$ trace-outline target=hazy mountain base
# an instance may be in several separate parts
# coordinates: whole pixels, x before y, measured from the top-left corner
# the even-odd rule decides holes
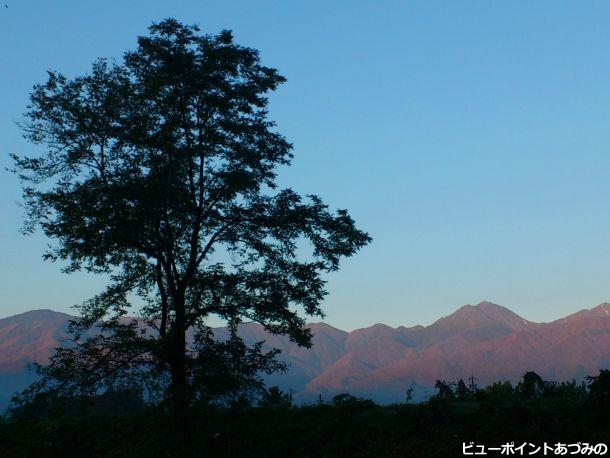
[[[23,371],[21,371],[0,374],[0,414],[4,412],[10,403],[11,397],[19,391],[23,389],[36,380],[37,377],[34,371]]]
[[[562,399],[537,399],[509,403],[495,402],[462,402],[438,400],[423,404],[404,404],[381,407],[369,402],[356,401],[342,404],[301,407],[254,407],[235,406],[223,409],[197,409],[192,412],[193,430],[190,441],[174,442],[168,432],[169,417],[157,409],[148,408],[137,413],[125,415],[75,413],[58,418],[0,420],[0,457],[67,457],[228,456],[232,457],[337,456],[363,457],[370,456],[447,457],[462,456],[462,443],[472,442],[494,448],[513,440],[517,446],[525,442],[539,445],[572,442],[608,443],[610,439],[610,416],[607,408],[595,409],[586,404]]]

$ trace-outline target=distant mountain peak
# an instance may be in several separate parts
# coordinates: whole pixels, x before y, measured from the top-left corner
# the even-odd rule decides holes
[[[462,336],[470,341],[482,341],[502,335],[534,326],[536,325],[528,321],[504,307],[487,301],[483,301],[475,306],[468,304],[462,306],[453,313],[438,320],[426,328],[425,335],[419,342],[425,345],[432,345],[450,338]]]
[[[476,305],[475,308],[482,309],[487,309],[491,308],[509,310],[507,308],[492,302],[488,301],[482,301]]]
[[[0,323],[21,322],[33,322],[39,320],[62,320],[71,319],[75,318],[75,317],[65,313],[55,311],[48,309],[35,309],[11,316],[0,319]]]
[[[600,315],[610,315],[610,304],[605,302],[600,304],[592,309],[591,308],[592,313],[593,311]]]
[[[482,301],[475,305],[469,304],[463,305],[457,309],[454,313],[464,314],[469,313],[475,313],[479,311],[483,312],[490,311],[499,311],[507,313],[514,314],[511,310],[505,307],[489,301]]]
[[[34,309],[15,315],[14,315],[10,318],[14,317],[27,316],[31,317],[42,316],[61,316],[66,315],[66,314],[49,309]]]
[[[494,321],[504,321],[508,319],[511,321],[526,321],[518,315],[507,308],[497,304],[487,301],[482,301],[476,305],[466,304],[460,307],[453,313],[438,320],[439,321],[449,319],[460,319],[466,317],[479,316],[484,316]]]
[[[380,330],[388,330],[394,331],[394,327],[393,329],[392,327],[382,323],[375,323],[375,324],[370,327],[370,328]]]
[[[465,313],[470,313],[475,311],[476,307],[471,304],[467,304],[460,306],[457,310],[450,315],[450,316],[458,313],[462,314]]]
[[[313,330],[321,329],[325,330],[340,331],[339,329],[327,323],[323,322],[311,322],[313,323],[309,323],[305,326]]]
[[[610,316],[610,303],[604,302],[590,309],[584,309],[577,312],[564,318],[559,319],[558,321],[568,321],[585,317],[591,318],[598,317],[603,317]]]

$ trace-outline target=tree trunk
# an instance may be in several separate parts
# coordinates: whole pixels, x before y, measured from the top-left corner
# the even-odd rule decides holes
[[[178,434],[182,436],[187,435],[189,431],[188,412],[188,392],[186,368],[186,363],[185,320],[184,299],[179,297],[174,303],[175,309],[175,320],[172,327],[171,356],[171,392],[173,405],[174,425]]]

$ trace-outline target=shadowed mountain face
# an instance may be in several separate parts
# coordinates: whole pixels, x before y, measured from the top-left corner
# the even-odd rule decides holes
[[[252,343],[264,340],[267,347],[281,349],[281,358],[291,366],[288,373],[269,376],[266,382],[297,393],[297,398],[306,401],[317,398],[321,394],[326,398],[340,392],[372,397],[381,403],[402,400],[405,392],[412,385],[420,397],[431,391],[436,379],[456,380],[474,375],[480,385],[502,380],[518,381],[526,371],[534,370],[547,380],[567,380],[597,373],[599,369],[610,367],[610,304],[602,304],[550,323],[532,323],[501,306],[486,301],[474,306],[468,305],[426,327],[421,326],[392,328],[381,323],[347,333],[322,323],[309,324],[314,336],[312,349],[300,348],[284,336],[269,335],[258,323],[241,324],[239,331],[246,342]],[[45,362],[53,349],[65,340],[69,315],[45,310],[38,310],[0,320],[0,403],[7,400],[11,393],[24,387],[32,378],[25,368],[29,362]],[[221,339],[227,332],[219,327],[214,333]]]

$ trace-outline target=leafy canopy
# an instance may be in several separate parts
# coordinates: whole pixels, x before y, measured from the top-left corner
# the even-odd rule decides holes
[[[53,242],[45,257],[66,262],[68,272],[80,270],[109,275],[110,281],[105,290],[79,307],[82,319],[72,325],[76,345],[59,351],[48,368],[40,368],[45,378],[38,391],[53,389],[81,393],[119,385],[144,387],[147,374],[151,391],[182,390],[188,385],[191,398],[200,396],[202,384],[213,392],[217,374],[209,374],[209,367],[225,366],[217,372],[238,380],[251,377],[261,368],[272,370],[270,354],[246,348],[237,334],[237,325],[245,319],[261,323],[270,332],[287,334],[300,345],[310,345],[311,335],[304,325],[304,316],[323,316],[320,304],[326,293],[323,273],[338,270],[341,257],[350,256],[371,241],[369,236],[357,228],[346,210],[331,211],[317,195],[301,196],[291,189],[277,189],[276,167],[290,164],[292,147],[268,118],[268,94],[286,80],[275,69],[262,65],[257,50],[235,44],[229,30],[209,36],[169,18],[150,27],[150,34],[139,38],[136,50],[125,53],[121,62],[98,59],[87,74],[72,78],[50,71],[46,83],[34,87],[22,130],[39,152],[14,157],[16,172],[23,182],[27,232],[40,228]],[[214,342],[205,323],[213,315],[227,322],[231,334],[225,343]],[[141,319],[133,322],[125,318],[135,297],[139,297]],[[68,373],[79,375],[69,384],[62,383]]]

